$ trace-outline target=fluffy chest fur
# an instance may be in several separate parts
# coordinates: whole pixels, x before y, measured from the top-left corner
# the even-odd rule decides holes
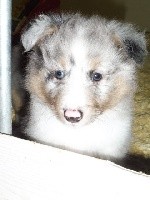
[[[111,110],[105,112],[105,114],[101,115],[91,123],[82,126],[78,126],[73,124],[66,124],[58,119],[50,109],[42,102],[38,100],[33,98],[31,102],[31,106],[30,111],[31,116],[30,121],[26,130],[29,136],[33,139],[39,142],[57,147],[58,147],[93,156],[110,159],[118,159],[122,158],[126,154],[130,144],[131,134],[131,118],[128,111],[124,110],[124,105],[119,105],[115,108]]]
[[[58,147],[93,156],[109,159],[118,159],[124,157],[128,150],[130,144],[131,134],[131,126],[132,100],[136,85],[135,80],[135,66],[140,63],[146,51],[144,36],[140,33],[136,32],[130,25],[124,25],[115,21],[107,21],[96,16],[89,18],[76,14],[74,15],[64,15],[60,18],[56,15],[48,16],[42,14],[22,36],[22,43],[27,51],[32,50],[29,57],[29,62],[27,68],[26,87],[30,94],[31,98],[29,114],[29,120],[25,132],[30,138],[43,143]]]

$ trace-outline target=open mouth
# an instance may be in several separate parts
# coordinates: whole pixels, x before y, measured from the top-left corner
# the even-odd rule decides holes
[[[81,110],[71,109],[66,109],[68,110],[64,110],[64,116],[67,121],[71,123],[76,123],[80,122],[83,117],[83,112]]]

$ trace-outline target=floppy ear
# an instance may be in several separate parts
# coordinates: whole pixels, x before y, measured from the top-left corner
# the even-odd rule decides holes
[[[41,14],[43,15],[39,15],[39,17],[32,22],[29,23],[29,27],[26,28],[23,33],[21,37],[21,40],[23,45],[26,52],[31,50],[39,40],[43,38],[46,35],[50,35],[54,33],[58,28],[61,24],[62,23],[62,19],[61,19],[60,15],[56,14],[51,15],[47,15]]]
[[[134,38],[128,38],[124,40],[125,48],[127,53],[131,59],[136,60],[134,61],[138,64],[140,64],[144,61],[143,60],[147,53],[145,45],[140,44],[142,43],[142,38],[139,37],[139,40],[135,41],[137,40],[134,40]],[[145,43],[144,40],[143,42]]]
[[[146,43],[145,34],[137,30],[130,24],[126,24],[120,23],[116,21],[112,21],[111,23],[110,21],[109,27],[119,39],[120,42],[123,49],[123,53],[124,51],[128,57],[129,58],[134,60],[137,64],[141,64],[142,63],[144,58],[147,54]]]

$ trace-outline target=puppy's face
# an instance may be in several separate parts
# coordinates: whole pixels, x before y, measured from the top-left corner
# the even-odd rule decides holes
[[[110,32],[105,23],[95,19],[94,18],[86,21],[79,17],[72,22],[63,23],[57,30],[56,26],[51,34],[51,28],[46,28],[46,31],[41,34],[33,48],[30,57],[28,68],[28,75],[26,79],[26,85],[31,94],[41,99],[52,111],[55,116],[64,123],[75,126],[85,125],[92,122],[100,116],[105,111],[113,108],[122,101],[128,98],[130,99],[134,91],[135,85],[134,75],[135,71],[135,60],[129,56],[125,43],[113,32],[115,31]]]

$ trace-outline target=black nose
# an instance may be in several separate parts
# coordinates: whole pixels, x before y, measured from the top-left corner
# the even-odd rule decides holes
[[[64,112],[64,116],[67,121],[72,123],[76,123],[80,121],[81,120],[83,116],[83,112],[79,110],[71,109],[66,110]]]

